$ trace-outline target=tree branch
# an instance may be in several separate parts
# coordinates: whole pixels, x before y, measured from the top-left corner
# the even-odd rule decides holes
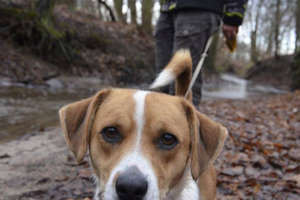
[[[108,10],[112,21],[115,22],[116,22],[116,18],[112,10],[108,4],[103,0],[98,0],[98,3],[104,5],[107,10]]]

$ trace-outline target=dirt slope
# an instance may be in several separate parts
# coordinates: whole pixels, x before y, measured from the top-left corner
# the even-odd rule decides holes
[[[272,85],[282,89],[289,89],[289,88],[291,84],[291,67],[293,59],[293,56],[288,55],[286,56],[282,56],[278,59],[272,58],[261,61],[255,64],[247,73],[246,78],[254,82],[264,84]]]
[[[59,53],[57,49],[50,45],[46,46],[51,41],[44,41],[36,35],[37,25],[29,19],[25,18],[21,21],[13,15],[0,13],[0,57],[2,62],[0,62],[0,76],[8,78],[14,82],[31,83],[39,83],[60,74],[67,74],[85,76],[93,75],[105,79],[109,79],[112,83],[121,85],[131,83],[138,83],[151,80],[154,72],[154,46],[152,37],[142,32],[135,26],[109,22],[104,22],[95,17],[76,11],[69,10],[67,6],[60,5],[56,7],[54,14],[55,18],[55,26],[58,32],[65,35],[63,51],[70,50],[71,54]]]

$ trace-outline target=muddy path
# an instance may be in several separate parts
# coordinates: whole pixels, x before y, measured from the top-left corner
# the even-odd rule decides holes
[[[72,85],[66,84],[66,80],[60,80],[52,85],[52,89],[38,88],[33,90],[26,88],[27,93],[23,91],[14,92],[11,87],[7,92],[2,88],[0,99],[1,117],[1,133],[2,140],[0,146],[0,200],[36,200],[40,199],[63,200],[87,200],[93,197],[94,184],[87,160],[79,167],[66,147],[58,122],[57,110],[62,105],[89,96],[104,86],[96,79],[83,80],[80,84],[76,86],[80,81],[71,78]],[[203,112],[215,120],[222,123],[228,128],[230,136],[226,142],[224,151],[216,163],[219,174],[218,179],[218,199],[298,199],[300,192],[300,112],[300,93],[291,93],[266,95],[252,94],[253,89],[247,89],[248,99],[240,98],[226,98],[214,97],[218,91],[207,86],[206,95],[199,108]],[[14,135],[7,138],[6,135]]]
[[[10,142],[0,146],[1,155],[0,156],[0,186],[1,200],[5,200],[54,199],[67,199],[73,197],[79,199],[93,195],[92,194],[92,181],[86,164],[78,167],[68,152],[60,129],[49,130],[37,135],[31,135],[30,137],[20,140]]]

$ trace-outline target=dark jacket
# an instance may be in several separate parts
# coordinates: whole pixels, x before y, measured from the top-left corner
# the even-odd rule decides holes
[[[242,23],[246,7],[247,1],[249,0],[165,0],[165,2],[162,7],[162,10],[165,11],[194,9],[200,9],[204,11],[209,11],[217,13],[223,16],[223,21],[225,24],[237,26],[241,25]]]

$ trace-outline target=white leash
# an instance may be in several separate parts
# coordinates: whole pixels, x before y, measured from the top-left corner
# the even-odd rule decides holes
[[[189,92],[192,88],[200,72],[203,65],[204,61],[207,56],[207,53],[210,46],[213,40],[213,35],[211,35],[207,42],[207,43],[203,52],[201,56],[201,58],[196,68],[192,77],[192,79],[190,83],[187,92],[186,90],[185,98],[187,98]]]

